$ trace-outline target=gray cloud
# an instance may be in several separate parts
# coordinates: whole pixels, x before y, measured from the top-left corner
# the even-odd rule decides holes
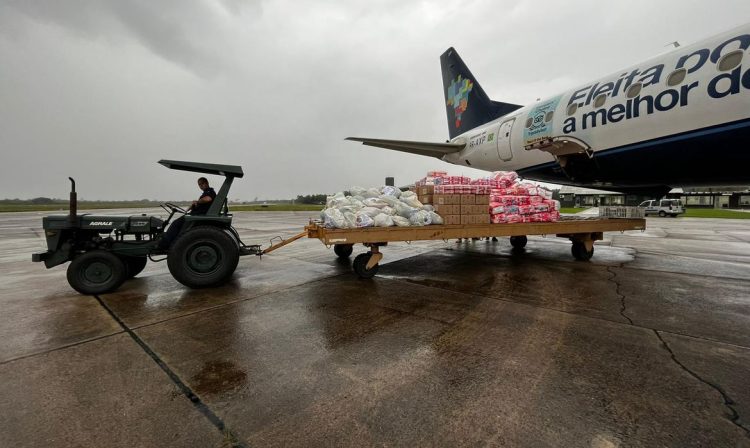
[[[626,4],[588,1],[555,2],[523,1],[407,2],[391,1],[313,2],[216,0],[148,2],[144,0],[40,2],[0,1],[0,171],[3,195],[11,197],[65,196],[67,175],[77,176],[81,198],[189,198],[195,194],[192,174],[170,172],[155,163],[160,157],[243,165],[249,175],[233,186],[233,198],[286,198],[305,193],[332,192],[355,184],[376,185],[388,174],[404,184],[422,176],[425,171],[438,168],[475,175],[479,172],[430,159],[369,148],[342,141],[349,135],[441,141],[447,136],[438,56],[449,46],[457,48],[492,99],[525,104],[615,71],[664,51],[667,43],[678,40],[686,44],[748,20],[750,3],[732,0],[703,3],[633,1]]]

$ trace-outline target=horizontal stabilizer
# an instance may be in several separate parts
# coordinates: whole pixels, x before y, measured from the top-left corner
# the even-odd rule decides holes
[[[441,143],[393,140],[367,138],[347,137],[346,140],[362,142],[365,145],[379,147],[418,155],[435,157],[441,160],[445,155],[461,151],[466,146],[465,143]]]

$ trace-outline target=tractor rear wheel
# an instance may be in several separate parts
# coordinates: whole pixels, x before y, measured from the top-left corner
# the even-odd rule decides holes
[[[134,277],[141,273],[145,267],[148,259],[144,256],[140,257],[134,256],[122,256],[121,258],[126,268],[127,273],[126,278],[129,279]]]
[[[234,272],[239,260],[239,246],[235,238],[223,229],[209,226],[201,226],[191,229],[183,234],[173,243],[168,252],[167,263],[171,274],[177,281],[191,288],[199,288],[217,286],[227,282]]]
[[[92,295],[105,293],[115,290],[125,281],[127,273],[125,265],[121,259],[115,255],[104,250],[94,250],[82,254],[73,259],[69,265],[67,271],[67,278],[70,286],[80,293]]]

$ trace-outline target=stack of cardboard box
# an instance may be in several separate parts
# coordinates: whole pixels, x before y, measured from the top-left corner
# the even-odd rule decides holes
[[[435,185],[424,185],[415,187],[414,191],[418,196],[418,200],[423,204],[433,204],[435,189]]]
[[[435,186],[429,185],[416,187],[418,198],[421,203],[433,205],[436,213],[443,217],[445,224],[451,225],[468,224],[486,224],[490,222],[489,207],[489,194],[435,194]]]
[[[433,206],[436,212],[443,218],[446,224],[485,224],[490,222],[488,206],[489,206],[489,195],[473,194],[437,194],[433,196],[434,201]]]

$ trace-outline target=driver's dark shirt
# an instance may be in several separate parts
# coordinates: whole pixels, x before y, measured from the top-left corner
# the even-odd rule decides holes
[[[216,193],[213,188],[209,187],[210,188],[205,189],[201,195],[199,199],[209,196],[212,198],[212,202],[202,203],[198,203],[191,211],[191,215],[205,215],[208,211],[213,203],[213,199],[216,197]]]

